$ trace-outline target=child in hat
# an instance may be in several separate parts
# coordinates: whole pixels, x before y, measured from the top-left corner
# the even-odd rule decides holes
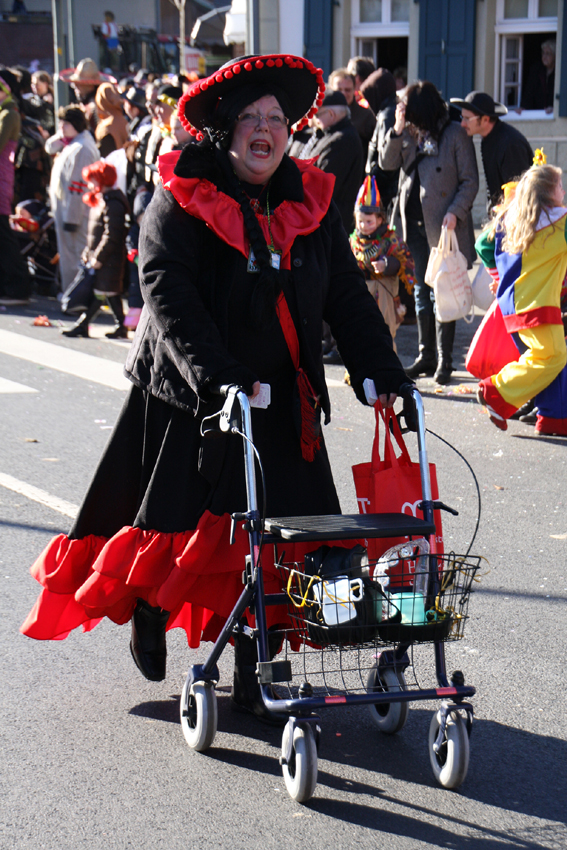
[[[367,176],[358,193],[355,208],[356,229],[350,237],[351,248],[360,268],[364,272],[368,288],[375,299],[394,339],[399,325],[402,321],[406,310],[399,297],[399,279],[403,283],[408,293],[412,292],[415,284],[413,260],[406,244],[388,227],[375,178],[371,176]]]

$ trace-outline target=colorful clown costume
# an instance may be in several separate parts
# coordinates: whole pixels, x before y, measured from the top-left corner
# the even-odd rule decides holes
[[[567,267],[567,207],[557,207],[543,213],[537,226],[535,239],[523,254],[509,254],[502,250],[503,232],[497,232],[493,241],[486,230],[478,239],[475,247],[483,263],[498,281],[497,297],[506,329],[513,339],[520,353],[519,360],[507,364],[498,374],[482,379],[479,386],[486,402],[500,417],[508,418],[528,400],[534,399],[538,409],[537,432],[541,433],[567,435],[567,379],[565,373],[567,354],[560,304],[563,284]]]

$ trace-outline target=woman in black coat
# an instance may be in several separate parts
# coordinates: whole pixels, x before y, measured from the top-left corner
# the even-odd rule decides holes
[[[234,547],[227,544],[231,512],[246,509],[241,440],[208,441],[200,436],[202,419],[220,409],[216,386],[237,383],[254,399],[263,383],[271,384],[270,407],[252,410],[254,439],[265,469],[267,515],[341,513],[319,424],[320,412],[329,420],[330,408],[322,361],[321,320],[329,321],[359,399],[364,402],[363,380],[372,378],[383,403],[391,406],[405,377],[386,326],[358,270],[332,198],[333,179],[308,163],[296,163],[284,154],[290,124],[299,124],[322,101],[323,73],[298,56],[238,58],[208,80],[197,83],[180,100],[179,115],[186,128],[208,138],[159,158],[161,182],[145,215],[140,240],[140,279],[145,305],[125,371],[134,385],[70,535],[54,539],[32,569],[45,588],[22,630],[33,638],[56,638],[82,623],[88,629],[103,615],[120,624],[132,619],[131,652],[144,677],[158,681],[166,676],[165,628],[184,627],[191,647],[216,637],[242,590],[241,573],[248,537],[239,523]],[[267,719],[254,670],[254,644],[243,634],[236,636],[234,703]],[[263,561],[266,589],[280,588],[267,556]],[[268,626],[282,621],[286,611],[269,608]]]
[[[100,160],[83,169],[82,175],[91,190],[83,196],[83,201],[90,207],[87,228],[87,242],[81,258],[82,263],[92,270],[94,289],[91,303],[73,326],[60,332],[67,337],[89,337],[88,323],[93,320],[105,299],[111,308],[116,323],[114,329],[105,335],[109,339],[127,338],[128,332],[124,324],[124,314],[122,302],[122,294],[126,257],[126,236],[127,230],[126,217],[129,212],[129,205],[126,197],[120,189],[114,187],[117,177],[116,169],[111,164]]]

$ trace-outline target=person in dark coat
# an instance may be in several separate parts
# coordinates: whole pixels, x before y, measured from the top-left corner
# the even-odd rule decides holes
[[[360,137],[363,149],[363,158],[366,159],[369,145],[374,129],[376,121],[375,112],[367,100],[363,98],[364,106],[355,99],[355,83],[354,76],[343,67],[332,72],[329,77],[328,86],[335,91],[339,91],[345,96],[350,112],[350,118]]]
[[[302,158],[315,159],[318,168],[335,176],[335,183],[333,198],[338,207],[345,230],[350,233],[354,226],[354,207],[360,183],[359,177],[363,166],[363,150],[359,135],[349,117],[349,108],[344,95],[340,91],[327,90],[322,104],[315,117],[310,139],[297,148],[294,142],[290,148],[290,155]]]
[[[126,215],[130,212],[127,198],[120,189],[114,188],[117,177],[116,169],[111,164],[100,160],[83,169],[82,175],[91,190],[84,195],[83,200],[89,207],[87,234],[87,243],[82,255],[81,262],[94,271],[94,290],[91,304],[72,327],[61,332],[68,337],[89,337],[89,322],[93,320],[105,299],[112,311],[116,322],[115,329],[105,334],[109,339],[127,338],[128,331],[124,324],[124,315],[122,303],[122,292],[126,259]]]
[[[383,139],[387,131],[394,126],[397,101],[396,81],[391,72],[384,68],[380,68],[369,76],[362,86],[362,93],[376,113],[376,122],[368,149],[368,154],[366,162],[366,173],[374,177],[376,181],[384,209],[388,210],[397,193],[399,176],[399,169],[388,171],[381,169],[378,162],[378,153],[381,138]]]
[[[462,100],[453,97],[450,102],[462,110],[461,125],[470,137],[479,134],[481,138],[481,152],[487,187],[487,210],[489,214],[501,200],[504,184],[517,181],[526,170],[532,166],[534,154],[528,141],[517,128],[500,120],[499,116],[507,114],[508,109],[502,104],[494,101],[491,96],[483,92],[472,91]]]
[[[262,382],[271,384],[271,404],[265,409],[252,408],[253,437],[264,467],[267,515],[336,514],[341,512],[319,423],[320,413],[329,421],[330,407],[322,361],[320,329],[323,316],[329,321],[348,367],[356,395],[366,404],[363,381],[372,378],[382,402],[391,407],[406,376],[392,348],[391,336],[354,260],[332,194],[333,178],[308,163],[297,163],[285,155],[290,125],[300,125],[322,101],[323,73],[302,57],[263,56],[238,58],[183,94],[177,110],[186,128],[203,140],[159,158],[160,181],[143,220],[140,239],[140,280],[145,306],[125,368],[133,384],[93,482],[71,532],[53,540],[32,569],[45,588],[22,631],[38,639],[59,638],[80,624],[90,630],[103,615],[120,624],[132,620],[131,652],[139,669],[149,680],[162,681],[166,671],[165,628],[184,627],[191,646],[216,638],[240,595],[242,566],[248,539],[239,522],[233,547],[228,544],[231,513],[246,507],[242,444],[232,435],[220,441],[201,438],[202,419],[219,411],[223,402],[214,392],[220,384],[237,384],[254,400]],[[254,667],[255,644],[243,632],[235,635],[235,704],[267,719]],[[264,583],[268,592],[280,587],[267,545],[263,550]],[[276,607],[267,609],[268,625],[281,623],[287,612]]]
[[[386,170],[400,168],[399,191],[393,210],[393,221],[401,220],[401,233],[414,259],[416,274],[415,296],[419,352],[413,364],[405,370],[409,376],[432,375],[439,384],[450,384],[453,367],[452,355],[456,322],[438,322],[435,316],[433,290],[424,280],[431,249],[438,244],[443,226],[455,230],[460,250],[471,268],[475,258],[474,233],[471,211],[479,187],[478,171],[474,146],[461,126],[450,119],[448,107],[433,83],[423,80],[409,87],[405,97],[396,108],[396,122],[384,137],[379,154],[379,165]]]

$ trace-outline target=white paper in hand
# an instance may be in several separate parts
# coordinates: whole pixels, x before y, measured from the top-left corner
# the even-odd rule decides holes
[[[372,379],[366,378],[363,383],[363,387],[366,397],[368,404],[372,406],[375,405],[378,399],[376,392],[375,382]]]
[[[257,396],[250,400],[250,406],[257,408],[266,409],[269,405],[271,401],[271,387],[269,384],[265,384],[261,383],[260,386],[260,391]]]

